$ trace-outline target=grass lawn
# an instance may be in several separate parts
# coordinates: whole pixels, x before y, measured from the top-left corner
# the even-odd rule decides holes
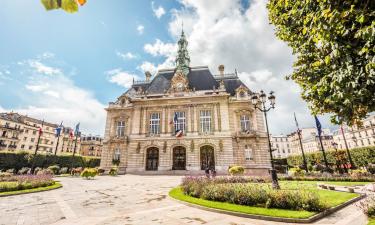
[[[375,218],[369,218],[369,221],[367,225],[375,225]]]
[[[15,195],[22,194],[37,192],[50,190],[54,189],[59,188],[62,186],[61,183],[57,182],[54,182],[56,183],[50,186],[44,187],[40,187],[31,189],[19,190],[15,191],[3,192],[0,193],[0,197],[3,196]]]
[[[269,216],[275,217],[292,218],[308,218],[317,213],[316,212],[300,211],[280,209],[268,209],[263,207],[249,206],[238,205],[230,203],[222,202],[218,202],[206,200],[185,195],[181,189],[178,187],[171,190],[169,194],[172,197],[179,200],[203,206],[211,208],[219,209],[249,214]],[[359,196],[359,194],[326,190],[322,190],[317,188],[317,183],[323,183],[319,181],[280,181],[280,185],[282,189],[289,189],[296,190],[307,189],[312,190],[318,194],[322,199],[329,207],[333,207],[341,204],[351,199]],[[329,182],[329,184],[338,185],[342,185],[346,186],[362,184],[367,182]],[[271,185],[269,184],[257,184],[260,185]]]

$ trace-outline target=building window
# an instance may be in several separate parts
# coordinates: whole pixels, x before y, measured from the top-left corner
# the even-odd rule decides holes
[[[182,130],[184,134],[185,133],[186,125],[186,121],[185,112],[175,112],[174,119],[174,123],[175,131],[179,131]]]
[[[123,137],[125,134],[125,121],[118,121],[117,124],[116,135],[119,137]]]
[[[205,133],[207,132],[211,132],[211,111],[209,110],[203,110],[201,111],[200,112],[200,118],[201,132]]]
[[[33,132],[33,135],[35,135],[37,131],[35,129]]]
[[[249,115],[241,115],[240,118],[241,131],[244,132],[245,132],[250,130],[250,119]]]
[[[151,113],[150,116],[150,134],[159,134],[160,132],[160,113]]]
[[[120,153],[120,149],[115,149],[114,155],[113,156],[113,160],[119,161],[120,159],[121,154]]]
[[[34,146],[29,146],[29,150],[31,150],[33,147]]]
[[[34,142],[35,140],[35,138],[31,138],[31,142]]]
[[[245,160],[247,160],[248,161],[253,159],[252,152],[252,151],[247,144],[246,146],[245,144]]]

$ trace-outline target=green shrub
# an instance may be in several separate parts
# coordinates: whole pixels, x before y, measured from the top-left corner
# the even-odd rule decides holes
[[[105,173],[105,169],[102,168],[98,168],[98,175],[103,175]]]
[[[109,175],[114,176],[116,176],[118,173],[118,168],[116,167],[112,167],[109,172]]]
[[[228,172],[232,175],[243,175],[244,173],[244,167],[240,166],[234,166],[230,167]]]
[[[55,173],[55,175],[59,174],[60,170],[60,166],[56,165],[51,165],[53,166],[49,166],[48,169],[52,171],[54,175]]]
[[[371,146],[367,147],[350,149],[350,154],[355,166],[360,167],[365,167],[370,164],[375,164],[375,146]],[[317,151],[319,152],[307,153],[305,154],[307,163],[312,165],[319,164],[324,164],[323,156],[321,151]],[[303,164],[302,155],[292,155],[287,158],[288,165],[297,166]],[[336,153],[333,149],[328,151],[326,151],[326,155],[328,163],[332,165],[336,164],[336,159],[335,157]],[[348,162],[346,150],[344,149],[342,150],[337,150],[339,155],[344,157],[343,161]]]
[[[361,169],[357,169],[353,170],[350,170],[349,172],[350,176],[354,178],[355,179],[360,179],[362,177],[366,177],[372,174],[370,174],[370,173],[365,170]]]
[[[40,169],[42,170],[37,170],[39,171],[35,174],[38,175],[53,175],[54,174],[52,170],[48,169]]]
[[[26,167],[21,168],[18,172],[18,174],[23,175],[27,174],[30,170],[30,168]]]
[[[372,174],[375,174],[375,164],[369,164],[367,167],[367,171]]]
[[[100,158],[96,157],[77,156],[73,157],[70,155],[48,155],[38,154],[35,156],[31,153],[19,151],[20,152],[0,152],[0,170],[14,169],[16,172],[24,167],[28,167],[31,168],[34,164],[34,167],[47,168],[52,165],[57,165],[61,167],[59,168],[66,167],[70,168],[73,167],[98,167],[100,164]]]
[[[360,202],[359,205],[359,206],[362,210],[368,217],[375,218],[375,196],[370,196],[365,200]]]
[[[60,170],[60,174],[67,174],[68,172],[68,167],[62,167]]]
[[[98,172],[96,168],[85,168],[80,175],[82,175],[80,176],[87,179],[94,178],[98,173]]]
[[[211,184],[203,187],[200,198],[213,201],[226,202],[243,205],[254,206],[258,205],[270,208],[297,210],[304,210],[318,212],[324,211],[327,207],[319,198],[319,196],[312,191],[304,190],[274,190],[269,187],[255,184],[249,184],[237,183],[235,184]]]
[[[298,168],[292,168],[288,170],[288,175],[291,176],[303,177],[305,175],[306,171],[301,169],[302,168],[296,167]]]

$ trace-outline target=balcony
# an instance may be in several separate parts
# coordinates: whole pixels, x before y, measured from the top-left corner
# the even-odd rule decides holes
[[[8,148],[13,148],[13,149],[17,148],[17,145],[8,145]]]
[[[2,143],[0,143],[0,149],[6,148],[8,146],[6,144]]]
[[[1,128],[3,128],[11,130],[16,130],[21,131],[21,128],[19,127],[12,127],[8,125],[0,125]]]
[[[255,137],[259,135],[257,134],[256,130],[248,130],[246,131],[237,131],[236,133],[236,137],[240,138],[251,137]]]

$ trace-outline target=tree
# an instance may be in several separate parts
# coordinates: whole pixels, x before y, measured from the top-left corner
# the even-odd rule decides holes
[[[375,46],[375,0],[270,0],[267,7],[269,12],[269,20],[275,27],[277,37],[285,42],[293,49],[293,53],[297,56],[292,74],[287,76],[296,82],[302,89],[302,98],[307,101],[313,114],[332,113],[331,122],[339,124],[344,122],[349,125],[360,124],[360,119],[365,118],[368,113],[375,111],[375,60],[374,56]]]
[[[78,4],[82,6],[83,5],[86,3],[86,0],[41,0],[41,1],[44,6],[46,10],[62,9],[66,11],[66,12],[73,13],[78,11]]]

